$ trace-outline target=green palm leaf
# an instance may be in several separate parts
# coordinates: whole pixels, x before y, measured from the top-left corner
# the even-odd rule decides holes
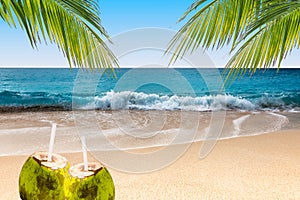
[[[175,53],[172,59],[174,62],[180,56],[182,56],[189,51],[193,52],[197,48],[201,46],[202,48],[206,49],[210,47],[215,48],[219,48],[233,40],[233,45],[238,37],[242,35],[250,22],[248,16],[251,15],[251,10],[255,10],[259,1],[260,0],[246,0],[242,1],[230,0],[215,0],[211,1],[207,0],[203,0],[194,3],[183,16],[180,20],[184,19],[186,17],[196,8],[201,7],[176,34],[170,43],[168,50],[175,49]]]
[[[187,52],[191,52],[200,47],[205,49],[212,48],[220,48],[227,44],[231,44],[231,53],[235,53],[225,67],[231,68],[229,76],[234,75],[235,76],[244,74],[248,70],[253,74],[257,68],[267,68],[276,64],[279,66],[286,55],[296,47],[299,48],[299,38],[300,0],[245,0],[241,1],[233,0],[200,0],[193,3],[180,20],[185,18],[192,13],[195,9],[199,9],[183,26],[174,37],[171,41],[167,50],[169,52],[174,51],[171,62],[175,62],[178,58],[182,58]]]
[[[102,26],[99,16],[99,12],[98,5],[96,0],[25,0],[0,0],[0,17],[11,26],[15,27],[19,26],[25,30],[32,46],[35,48],[42,40],[46,42],[56,43],[68,60],[70,67],[88,67],[92,69],[95,68],[110,68],[118,65],[117,60],[113,54],[102,39],[100,35],[109,40],[109,38],[105,30]]]
[[[282,61],[287,55],[290,52],[295,48],[299,48],[300,44],[300,4],[299,0],[294,2],[282,2],[270,5],[262,9],[262,10],[255,20],[249,25],[249,28],[246,32],[244,37],[237,42],[237,46],[241,45],[237,52],[235,53],[226,66],[231,68],[230,73],[235,75],[243,75],[248,68],[251,73],[254,73],[258,67],[268,68],[275,65],[279,68]],[[234,69],[242,69],[240,71]]]

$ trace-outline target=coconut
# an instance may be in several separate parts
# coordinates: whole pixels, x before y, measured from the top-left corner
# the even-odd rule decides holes
[[[22,200],[64,200],[65,198],[64,189],[65,177],[68,176],[68,171],[69,165],[66,158],[57,154],[52,154],[52,158],[51,161],[48,161],[48,152],[36,152],[28,158],[22,168],[19,178],[19,190],[20,196]]]
[[[113,200],[115,197],[115,190],[113,180],[108,170],[99,163],[93,162],[95,163],[88,163],[88,168],[86,171],[83,163],[72,166],[69,170],[70,177],[65,180],[65,186],[67,187],[65,191],[66,199],[71,200]]]

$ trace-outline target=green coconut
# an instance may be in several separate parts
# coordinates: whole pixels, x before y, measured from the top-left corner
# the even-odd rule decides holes
[[[70,177],[64,181],[66,186],[65,193],[67,200],[113,200],[115,197],[115,190],[113,180],[108,170],[99,163],[89,163],[87,172],[84,169],[84,164],[78,164],[71,167],[69,171]]]
[[[68,176],[68,171],[69,165],[67,159],[57,154],[52,154],[52,161],[48,162],[47,160],[48,156],[47,152],[36,152],[28,158],[22,168],[19,178],[19,188],[20,198],[23,200],[64,200],[65,198],[64,189],[65,177]]]

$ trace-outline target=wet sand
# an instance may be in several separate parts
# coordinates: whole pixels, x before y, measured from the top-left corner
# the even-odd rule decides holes
[[[206,158],[202,160],[198,157],[202,142],[193,143],[185,154],[171,165],[159,170],[150,173],[142,174],[134,174],[117,171],[108,166],[114,180],[116,189],[116,199],[208,199],[300,199],[300,150],[299,146],[300,138],[300,130],[291,130],[250,137],[246,137],[224,140],[218,142],[213,150]],[[18,175],[27,156],[2,156],[0,159],[0,173],[1,177],[0,186],[0,199],[10,200],[14,200],[18,199]],[[81,162],[82,158],[81,154],[77,153],[62,154],[73,164]],[[145,149],[139,152],[145,153]],[[89,160],[93,160],[91,154]]]
[[[51,123],[57,123],[57,129],[54,150],[58,153],[64,153],[77,152],[81,151],[80,136],[85,136],[89,145],[89,149],[94,151],[101,150],[130,149],[163,146],[168,146],[172,144],[177,144],[188,143],[210,139],[224,139],[262,134],[277,131],[287,127],[290,129],[300,129],[300,113],[287,117],[280,113],[262,112],[213,112],[145,111],[128,110],[126,111],[101,111],[57,112],[38,112],[4,113],[0,113],[0,156],[21,155],[29,155],[33,152],[38,151],[44,151],[48,149],[51,129]]]

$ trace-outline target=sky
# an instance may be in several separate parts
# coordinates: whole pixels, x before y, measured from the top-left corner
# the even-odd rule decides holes
[[[176,31],[184,24],[182,23],[177,23],[177,21],[187,8],[192,4],[193,0],[101,0],[99,1],[102,23],[111,37],[133,29],[149,27],[156,27],[170,29]],[[17,67],[24,66],[35,66],[39,67],[46,66],[68,66],[66,60],[54,44],[42,44],[38,46],[38,49],[32,49],[26,35],[22,30],[9,27],[9,26],[0,19],[0,66],[10,67],[11,66]],[[216,52],[209,52],[214,61],[217,66],[224,66],[229,58],[228,49],[224,48]],[[284,61],[283,65],[288,66],[297,66],[299,62],[299,51],[296,51]]]

